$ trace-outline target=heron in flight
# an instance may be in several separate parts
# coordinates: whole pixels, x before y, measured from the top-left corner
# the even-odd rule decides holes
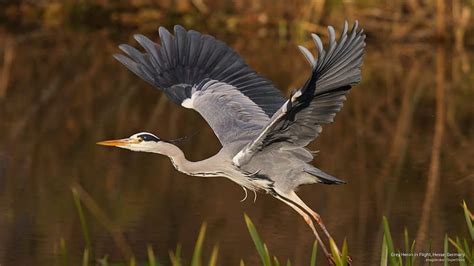
[[[329,43],[326,50],[317,34],[311,35],[318,51],[317,59],[306,47],[298,46],[313,70],[302,87],[292,92],[289,99],[285,99],[272,83],[258,74],[231,48],[221,41],[193,30],[187,30],[178,25],[174,27],[174,36],[163,27],[159,27],[160,45],[141,35],[134,35],[135,40],[143,47],[144,53],[124,43],[118,47],[127,55],[119,54],[113,56],[134,73],[166,94],[169,99],[179,105],[197,111],[208,123],[223,146],[217,154],[205,160],[194,162],[188,161],[182,151],[170,141],[163,140],[151,133],[138,133],[123,139],[103,141],[97,144],[118,147],[135,151],[155,153],[168,156],[176,170],[191,176],[228,178],[246,189],[266,192],[289,206],[302,216],[311,229],[326,256],[332,261],[327,249],[314,226],[313,218],[327,238],[331,237],[319,215],[304,203],[295,192],[300,185],[317,183],[328,184],[341,184],[346,183],[309,164],[313,159],[313,154],[305,147],[322,133],[322,125],[332,123],[336,114],[340,111],[350,89],[361,80],[360,68],[363,60],[365,41],[365,36],[357,21],[349,32],[347,20],[337,43],[334,27],[328,26]]]

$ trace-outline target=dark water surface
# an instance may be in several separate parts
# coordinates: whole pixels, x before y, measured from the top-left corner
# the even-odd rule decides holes
[[[141,131],[153,132],[165,139],[195,135],[180,146],[190,160],[200,160],[215,154],[220,147],[216,137],[198,114],[175,105],[123,67],[111,57],[118,43],[131,42],[131,33],[113,37],[105,31],[92,33],[43,33],[30,36],[5,36],[0,52],[13,53],[8,89],[0,102],[0,265],[51,265],[56,262],[62,240],[75,266],[80,260],[85,244],[70,187],[77,182],[87,192],[117,228],[123,232],[127,243],[140,262],[146,258],[146,247],[150,244],[165,263],[168,259],[168,251],[181,242],[189,259],[201,223],[207,221],[206,255],[217,242],[220,248],[219,265],[237,265],[241,257],[250,265],[257,265],[259,259],[244,223],[243,212],[250,216],[272,252],[282,260],[291,259],[295,265],[307,265],[314,237],[302,219],[289,208],[268,195],[260,194],[254,204],[252,193],[242,204],[243,192],[239,186],[221,178],[206,179],[186,176],[175,171],[166,157],[97,146],[96,141],[128,136]],[[427,238],[432,240],[434,250],[441,252],[443,234],[458,235],[466,233],[460,204],[463,199],[474,209],[474,125],[474,90],[473,51],[460,51],[450,47],[425,44],[380,43],[369,37],[361,85],[354,88],[334,124],[325,127],[323,133],[309,148],[320,151],[313,164],[349,183],[342,186],[317,185],[302,187],[299,193],[308,204],[320,213],[338,243],[347,238],[351,255],[358,265],[374,264],[379,259],[382,215],[388,216],[396,244],[401,247],[404,226],[413,238],[419,229],[428,180],[438,179],[428,212]],[[303,84],[310,69],[293,42],[279,41],[274,37],[250,38],[243,33],[236,36],[218,35],[245,57],[248,63],[286,92]],[[107,254],[112,261],[122,260],[122,255],[112,235],[104,226],[108,222],[86,210],[95,257],[102,257]]]

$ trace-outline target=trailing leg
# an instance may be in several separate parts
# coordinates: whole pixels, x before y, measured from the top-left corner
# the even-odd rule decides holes
[[[327,236],[329,240],[333,239],[326,228],[319,214],[314,211],[303,202],[294,191],[292,191],[286,195],[289,199],[296,203],[298,206],[302,208],[307,212],[314,218],[325,234]],[[352,264],[352,260],[350,256],[348,256],[347,261],[348,259],[348,264],[350,265]]]
[[[314,211],[303,202],[294,191],[291,192],[287,194],[288,198],[292,200],[294,202],[299,206],[309,213],[315,220],[321,228],[324,233],[328,238],[329,239],[333,239],[326,228],[319,214]]]
[[[299,214],[303,217],[304,221],[306,222],[313,232],[319,245],[320,245],[324,253],[328,260],[330,265],[334,265],[334,261],[331,255],[328,251],[326,247],[315,228],[310,216],[296,205],[284,197],[282,196],[277,192],[274,195],[274,197],[280,200],[292,208]]]

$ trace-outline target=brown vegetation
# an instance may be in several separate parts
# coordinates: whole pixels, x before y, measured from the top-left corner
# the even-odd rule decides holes
[[[304,223],[289,210],[261,194],[256,203],[240,203],[241,191],[239,187],[223,180],[189,178],[175,172],[168,160],[160,157],[99,148],[94,143],[99,140],[130,135],[143,130],[154,132],[166,139],[199,133],[181,146],[193,161],[216,153],[219,146],[211,131],[198,115],[178,107],[127,71],[111,58],[120,42],[132,43],[131,33],[141,32],[151,35],[158,25],[168,26],[178,23],[210,33],[229,43],[258,71],[271,79],[284,91],[298,87],[307,77],[309,68],[295,46],[309,40],[308,31],[321,32],[325,24],[342,25],[343,18],[360,19],[369,34],[362,84],[353,90],[335,124],[327,127],[311,148],[322,152],[316,157],[315,165],[350,183],[345,186],[309,186],[301,189],[302,197],[324,217],[337,240],[347,237],[351,254],[360,265],[369,265],[378,260],[381,235],[380,218],[383,214],[389,217],[394,235],[401,236],[405,225],[413,236],[418,230],[420,213],[426,210],[429,221],[421,231],[435,243],[441,243],[445,232],[454,235],[463,224],[450,217],[458,215],[458,203],[464,199],[473,207],[474,184],[473,161],[474,111],[472,107],[474,77],[472,67],[474,57],[470,48],[472,32],[471,6],[466,1],[451,1],[440,8],[437,1],[383,1],[381,5],[371,1],[211,1],[132,1],[126,5],[111,1],[12,1],[0,3],[0,133],[0,264],[38,265],[48,261],[64,242],[73,252],[72,257],[80,261],[83,246],[81,232],[69,188],[74,182],[78,182],[103,209],[114,224],[113,229],[122,233],[138,258],[146,256],[146,244],[152,244],[156,250],[166,251],[182,240],[184,249],[191,249],[201,221],[207,220],[211,244],[220,241],[220,262],[224,265],[236,265],[242,256],[252,265],[258,260],[241,218],[242,211],[248,212],[273,251],[281,256],[291,258],[295,265],[306,264],[313,240]],[[114,239],[97,224],[91,224],[95,254],[120,258]],[[446,29],[442,37],[445,41],[433,46],[438,26],[436,20]],[[234,247],[241,249],[238,255],[233,252]]]

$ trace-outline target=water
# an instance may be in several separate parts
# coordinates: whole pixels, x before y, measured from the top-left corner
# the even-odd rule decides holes
[[[201,160],[214,154],[220,149],[216,137],[198,114],[175,105],[112,59],[117,44],[130,41],[130,31],[116,37],[105,30],[96,33],[61,32],[11,36],[13,57],[8,89],[0,105],[0,265],[50,265],[57,261],[62,239],[75,266],[80,260],[85,245],[70,185],[80,184],[124,236],[133,253],[142,261],[146,258],[146,247],[150,244],[165,263],[169,252],[180,242],[189,259],[200,225],[205,221],[208,227],[204,250],[207,255],[215,244],[220,246],[219,264],[237,265],[241,257],[250,265],[256,265],[259,259],[244,223],[243,212],[250,216],[272,252],[282,260],[291,259],[295,265],[306,265],[309,259],[313,237],[303,220],[285,205],[267,195],[259,194],[255,204],[251,193],[245,202],[240,202],[244,195],[240,187],[224,179],[188,177],[175,171],[166,157],[97,146],[95,142],[106,139],[125,137],[141,131],[153,132],[165,140],[193,135],[190,140],[179,145],[190,160]],[[320,213],[338,243],[347,238],[351,255],[358,265],[374,264],[379,257],[381,218],[388,215],[396,245],[401,247],[404,227],[414,238],[419,227],[427,181],[439,177],[428,218],[428,238],[433,240],[433,249],[440,252],[444,234],[461,235],[466,233],[460,203],[463,199],[474,209],[473,136],[473,51],[458,51],[448,46],[381,43],[369,38],[361,85],[354,88],[334,124],[325,127],[323,133],[309,148],[320,151],[313,163],[321,169],[348,182],[345,186],[303,186],[298,194],[314,209]],[[286,93],[302,84],[308,76],[309,68],[293,42],[279,41],[272,37],[255,38],[217,34],[238,50],[253,67],[275,82]],[[122,253],[101,218],[86,210],[95,257],[109,256],[109,261],[122,260]]]

